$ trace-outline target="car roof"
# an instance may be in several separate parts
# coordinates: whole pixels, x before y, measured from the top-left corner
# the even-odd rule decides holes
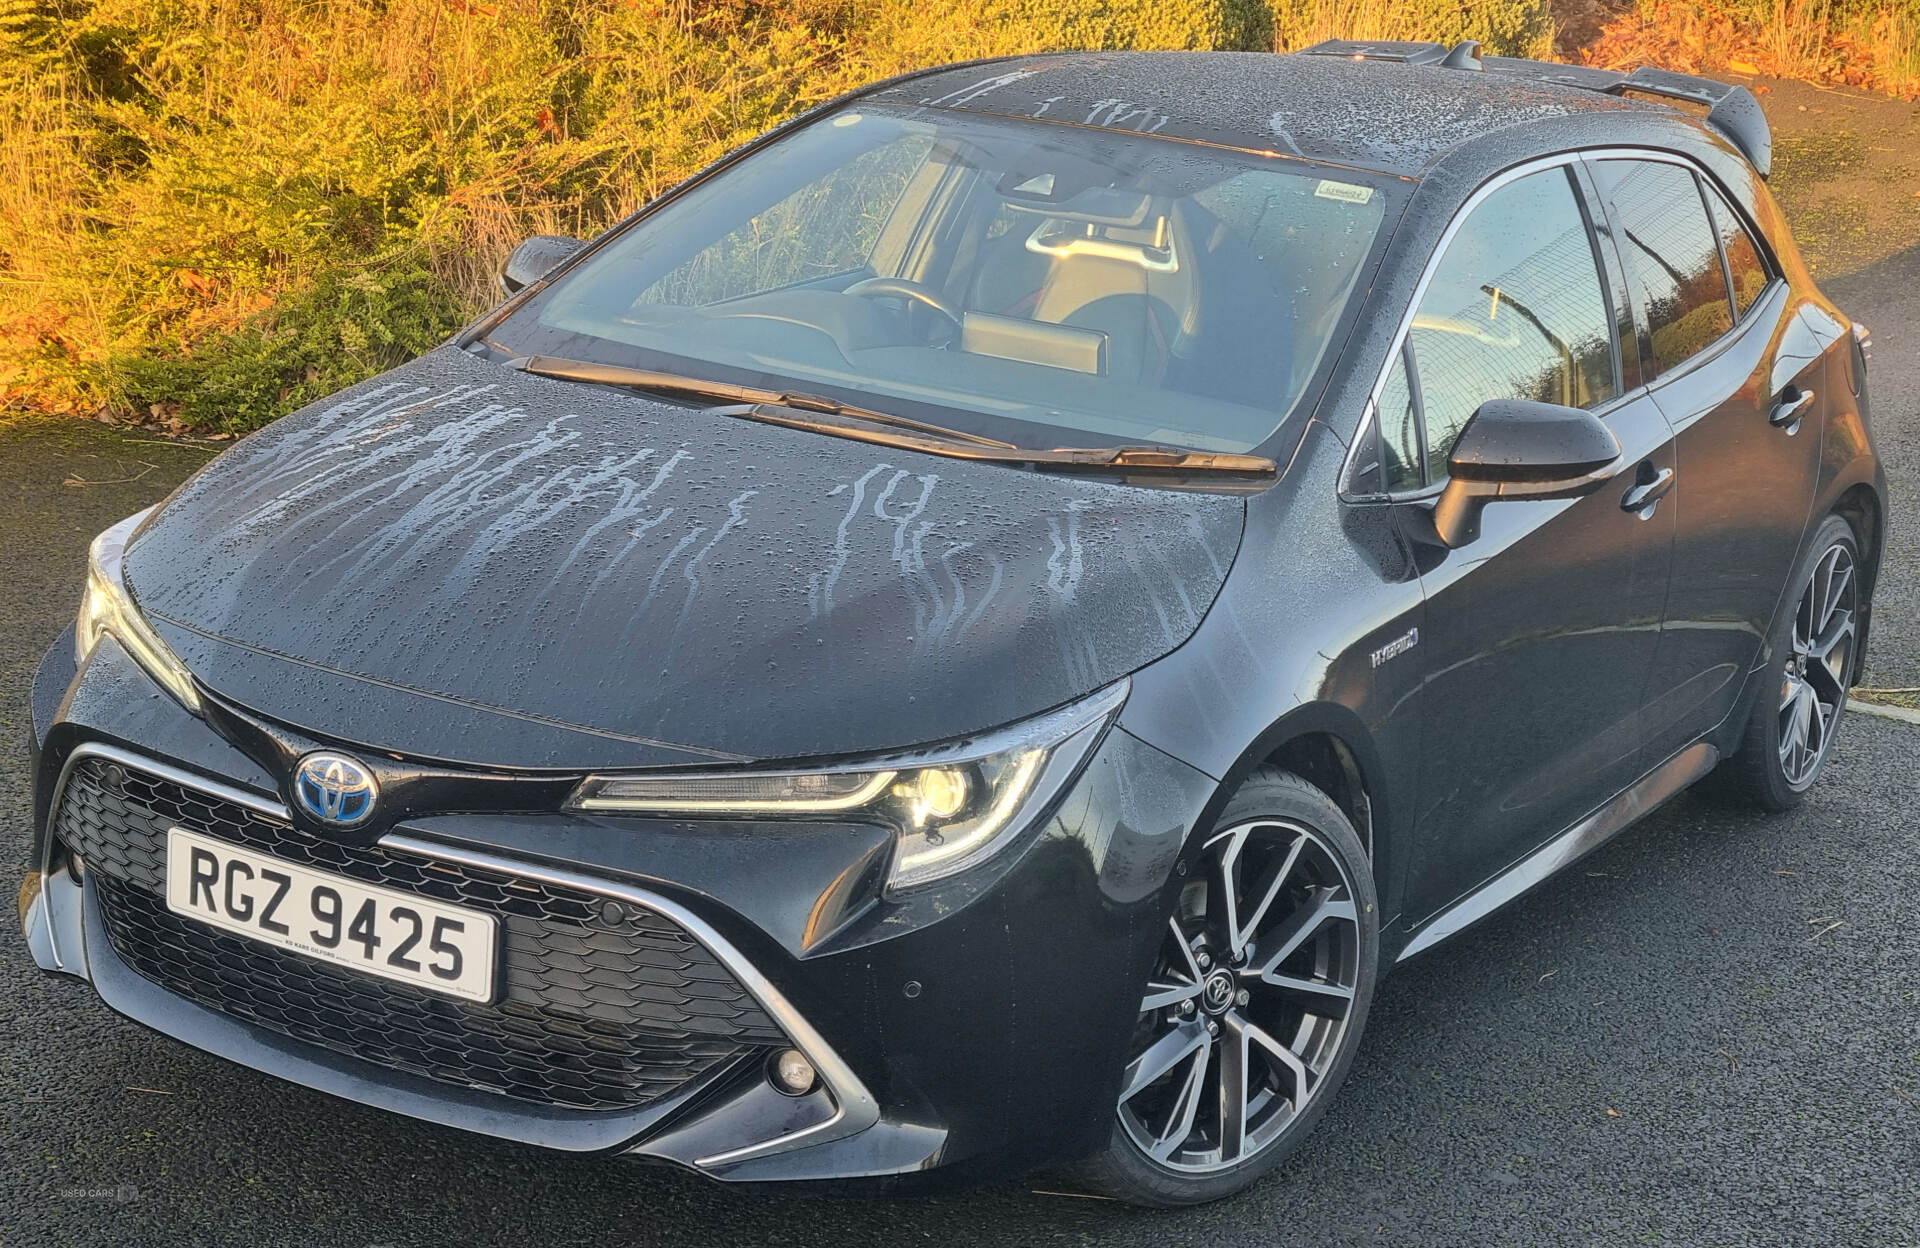
[[[1595,142],[1696,145],[1711,141],[1697,122],[1668,106],[1544,80],[1489,58],[1483,71],[1335,55],[1204,52],[1089,52],[1034,55],[946,67],[896,80],[867,97],[881,101],[1048,121],[1207,143],[1340,164],[1417,180],[1447,154],[1497,134],[1509,160]]]

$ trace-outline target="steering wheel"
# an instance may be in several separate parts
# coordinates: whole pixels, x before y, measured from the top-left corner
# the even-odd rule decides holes
[[[898,298],[921,304],[949,320],[957,332],[961,327],[964,313],[937,291],[921,283],[907,279],[890,277],[872,277],[851,284],[842,292],[848,295],[869,298]]]

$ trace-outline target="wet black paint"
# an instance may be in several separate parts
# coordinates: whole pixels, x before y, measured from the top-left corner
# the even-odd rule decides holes
[[[1676,115],[1664,108],[1504,73],[1473,74],[1451,69],[1255,53],[1113,53],[1040,56],[988,65],[966,66],[897,84],[874,97],[889,102],[976,111],[1229,145],[1410,175],[1422,171],[1438,154],[1466,141],[1542,120],[1589,113]]]
[[[993,727],[1101,687],[1180,645],[1202,619],[1235,553],[1245,509],[1240,499],[1030,473],[761,426],[608,390],[522,375],[446,349],[332,398],[243,441],[186,486],[132,545],[127,576],[143,607],[211,689],[312,731],[412,753],[532,766],[686,763],[723,758],[803,757],[915,744]]]

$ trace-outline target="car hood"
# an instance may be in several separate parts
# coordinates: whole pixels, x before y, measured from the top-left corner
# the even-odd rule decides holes
[[[1237,497],[1123,485],[920,454],[713,415],[621,392],[525,375],[445,348],[276,423],[220,456],[171,498],[135,537],[125,563],[129,588],[158,631],[215,694],[312,733],[420,758],[521,767],[645,766],[835,755],[950,739],[1044,710],[1114,681],[1185,642],[1218,592],[1243,530],[1244,504]]]

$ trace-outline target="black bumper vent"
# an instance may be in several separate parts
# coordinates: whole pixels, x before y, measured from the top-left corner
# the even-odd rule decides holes
[[[55,819],[56,836],[86,859],[113,949],[134,972],[202,1006],[288,1036],[415,1075],[551,1106],[604,1111],[637,1109],[782,1042],[784,1035],[735,977],[683,929],[664,917],[588,893],[392,850],[347,846],[316,839],[245,807],[96,756],[74,765]],[[496,1000],[483,1006],[323,964],[174,915],[164,905],[165,840],[174,825],[314,868],[500,916],[502,948]]]

